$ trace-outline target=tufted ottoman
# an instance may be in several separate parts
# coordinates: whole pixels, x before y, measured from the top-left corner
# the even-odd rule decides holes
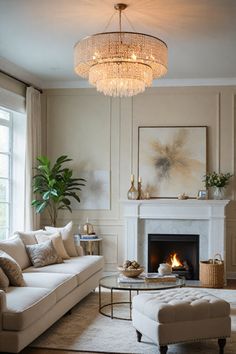
[[[185,288],[164,290],[157,293],[141,294],[133,297],[132,321],[137,333],[137,338],[140,342],[143,334],[159,345],[160,354],[166,354],[168,349],[167,345],[176,343],[218,338],[219,348],[219,353],[223,354],[226,341],[225,337],[230,337],[231,331],[230,306],[227,302],[212,295],[201,289]]]

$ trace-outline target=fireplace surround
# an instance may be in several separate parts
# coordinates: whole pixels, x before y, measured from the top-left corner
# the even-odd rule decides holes
[[[199,260],[205,260],[213,257],[216,253],[220,253],[225,261],[226,257],[225,236],[225,208],[230,200],[201,200],[191,199],[187,200],[169,199],[152,199],[148,200],[122,201],[123,206],[125,223],[125,255],[126,259],[136,259],[148,269],[148,257],[144,255],[147,254],[148,234],[158,233],[169,234],[175,230],[179,234],[186,234],[191,233],[200,235],[199,244]]]

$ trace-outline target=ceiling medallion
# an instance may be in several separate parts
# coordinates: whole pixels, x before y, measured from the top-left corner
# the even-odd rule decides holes
[[[110,96],[117,97],[130,97],[144,91],[146,87],[151,87],[153,79],[160,77],[166,74],[167,70],[167,57],[168,51],[166,43],[156,37],[142,33],[130,32],[125,32],[121,30],[121,18],[122,12],[127,8],[127,4],[117,4],[113,7],[119,12],[119,31],[115,32],[105,32],[92,35],[83,39],[77,43],[74,48],[74,60],[75,72],[82,77],[88,79],[90,84],[94,85],[98,91]]]

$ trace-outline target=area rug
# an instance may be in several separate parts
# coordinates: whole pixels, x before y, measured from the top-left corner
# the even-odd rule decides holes
[[[158,354],[157,347],[147,338],[143,337],[141,344],[136,341],[136,333],[131,321],[127,321],[111,319],[98,313],[98,293],[95,292],[90,294],[82,301],[72,309],[72,313],[67,315],[62,318],[36,340],[32,343],[31,347],[50,349],[59,349],[89,352],[129,354]],[[236,290],[220,290],[210,289],[209,292],[228,301],[231,305],[232,331],[232,337],[226,341],[225,354],[236,354]],[[179,344],[169,346],[168,354],[193,354],[197,353],[212,354],[218,353],[218,347],[217,340],[213,341],[209,340],[204,342]],[[114,314],[115,315],[123,316],[128,314],[128,308],[123,305],[118,307]],[[124,300],[125,292],[117,292],[115,295],[117,301]],[[104,293],[105,302],[109,302],[109,294]]]

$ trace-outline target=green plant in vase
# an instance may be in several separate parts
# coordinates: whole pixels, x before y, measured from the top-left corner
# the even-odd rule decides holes
[[[82,178],[72,178],[73,170],[63,166],[65,162],[73,161],[68,156],[64,155],[58,157],[54,165],[52,167],[50,160],[44,156],[37,157],[38,165],[36,168],[36,173],[33,178],[33,191],[36,195],[36,197],[32,202],[32,204],[35,208],[36,213],[41,213],[47,210],[52,225],[56,226],[57,219],[59,210],[67,209],[72,213],[71,204],[71,199],[73,199],[80,203],[80,199],[78,194],[81,189],[80,187],[85,185],[86,180]]]
[[[212,188],[213,190],[213,195],[214,199],[223,199],[225,194],[225,189],[226,187],[229,183],[230,178],[233,176],[231,173],[219,173],[213,172],[205,175],[203,181],[205,184],[206,188]]]

